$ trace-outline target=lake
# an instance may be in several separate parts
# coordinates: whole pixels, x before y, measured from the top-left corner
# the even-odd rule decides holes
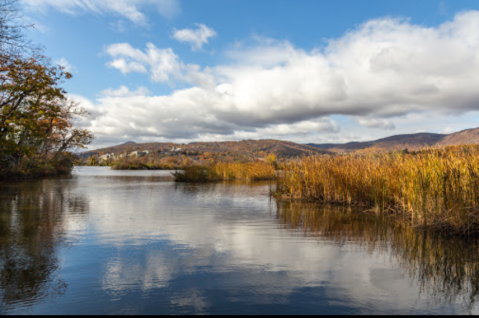
[[[479,257],[477,241],[434,235],[403,226],[392,218],[379,217],[356,208],[305,203],[278,202],[270,197],[270,182],[258,182],[249,184],[234,182],[199,184],[175,183],[169,171],[125,171],[111,170],[107,167],[76,167],[71,176],[16,182],[0,183],[0,314],[479,314],[477,301],[479,290]]]

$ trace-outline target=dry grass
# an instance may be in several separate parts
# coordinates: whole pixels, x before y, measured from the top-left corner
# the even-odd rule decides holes
[[[283,172],[277,181],[277,193],[287,198],[368,206],[378,213],[400,213],[414,225],[434,228],[451,232],[468,233],[479,232],[479,149],[475,146],[463,146],[444,149],[428,149],[416,154],[351,155],[337,156],[312,156],[282,164],[280,168]]]
[[[264,180],[270,180],[275,178],[276,176],[275,168],[270,164],[262,162],[253,162],[249,163],[218,163],[208,166],[196,166],[186,167],[183,171],[174,173],[175,181],[182,182],[203,182],[229,180],[243,180],[247,181]]]

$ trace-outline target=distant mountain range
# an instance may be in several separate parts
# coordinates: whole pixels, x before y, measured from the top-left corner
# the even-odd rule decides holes
[[[411,151],[426,147],[430,147],[469,144],[479,144],[479,128],[473,128],[450,134],[421,133],[400,135],[396,135],[372,141],[360,142],[351,142],[343,144],[317,144],[313,143],[305,144],[276,140],[251,140],[216,142],[192,142],[187,144],[169,143],[136,143],[131,141],[115,146],[88,151],[78,154],[82,159],[95,155],[114,153],[116,155],[138,151],[145,151],[174,155],[196,153],[213,153],[219,155],[232,156],[239,159],[263,158],[269,154],[274,154],[278,159],[298,157],[309,154],[322,154],[377,151],[388,151],[401,150],[406,148]]]
[[[479,128],[472,129],[468,129],[458,132],[450,134],[421,133],[400,135],[396,135],[372,141],[360,142],[351,142],[343,144],[319,144],[309,143],[308,145],[320,149],[336,153],[341,153],[357,151],[378,150],[387,150],[385,151],[401,150],[406,148],[409,150],[418,150],[425,147],[429,147],[472,144],[479,144]]]

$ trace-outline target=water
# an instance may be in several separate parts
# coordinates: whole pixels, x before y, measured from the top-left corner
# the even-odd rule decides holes
[[[175,184],[169,171],[116,171],[101,167],[79,167],[68,177],[0,184],[0,314],[335,314],[478,314],[479,266],[477,242],[437,237],[399,226],[397,222],[343,207],[293,203],[278,203],[269,197],[269,183],[255,183]]]

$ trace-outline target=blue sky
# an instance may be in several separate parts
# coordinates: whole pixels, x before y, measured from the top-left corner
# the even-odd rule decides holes
[[[302,142],[342,142],[374,139],[395,134],[419,132],[450,132],[479,126],[477,85],[479,62],[479,3],[475,1],[284,1],[277,1],[85,0],[20,0],[24,15],[37,26],[29,34],[33,41],[42,44],[53,62],[67,66],[75,77],[64,84],[72,99],[78,100],[91,114],[90,118],[79,121],[79,125],[91,129],[97,137],[91,148],[115,144],[128,140],[187,142],[201,140],[231,140],[272,138]]]

